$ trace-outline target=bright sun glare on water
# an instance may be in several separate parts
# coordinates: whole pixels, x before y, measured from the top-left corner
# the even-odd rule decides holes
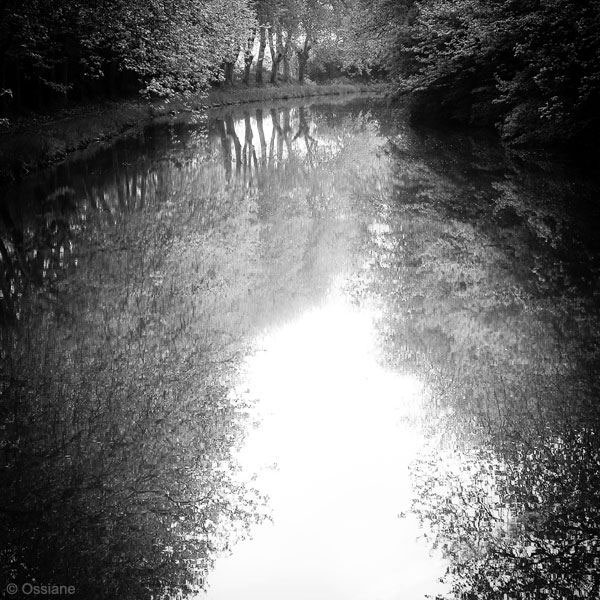
[[[430,554],[413,517],[400,515],[408,509],[410,490],[408,467],[423,441],[417,430],[409,425],[410,417],[418,416],[422,385],[416,378],[395,374],[378,365],[373,313],[353,306],[339,293],[332,293],[320,306],[305,312],[299,318],[262,338],[258,352],[248,360],[243,388],[258,401],[254,417],[261,425],[250,433],[240,458],[246,473],[259,472],[258,485],[269,497],[274,521],[259,527],[252,537],[233,548],[233,555],[220,558],[210,578],[209,600],[257,599],[407,600],[442,591],[438,580],[445,566]]]

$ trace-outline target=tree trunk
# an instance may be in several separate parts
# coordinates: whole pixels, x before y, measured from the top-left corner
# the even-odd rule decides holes
[[[298,56],[298,66],[299,70],[298,79],[299,83],[304,83],[306,68],[311,48],[311,44],[307,37],[304,44],[302,49],[297,52]]]
[[[285,53],[283,59],[283,80],[284,82],[289,83],[291,79],[290,61],[290,57],[288,53]]]
[[[253,183],[253,165],[256,173],[258,169],[258,163],[253,141],[253,133],[251,125],[251,120],[249,111],[246,111],[244,116],[245,118],[245,132],[244,155],[245,158],[244,165],[245,172],[243,173],[248,176],[247,181],[251,187]]]
[[[298,80],[300,84],[304,83],[305,76],[306,66],[308,59],[307,53],[303,50],[298,52]]]
[[[253,52],[256,34],[256,30],[253,29],[247,41],[246,48],[244,54],[244,72],[243,83],[248,86],[250,82],[250,74],[251,68],[254,58]]]
[[[276,67],[277,69],[277,61],[275,45],[273,37],[274,37],[274,34],[272,26],[268,32],[268,43],[270,52],[271,60],[271,70],[270,81],[273,85],[276,81],[277,77]]]
[[[230,141],[227,135],[225,122],[219,118],[216,122],[217,127],[220,137],[222,149],[222,153],[227,181],[230,181],[232,172],[232,159],[231,146]]]
[[[224,77],[224,84],[226,85],[233,86],[234,80],[235,65],[239,56],[241,50],[241,46],[239,46],[233,50],[232,49],[231,56],[224,63],[223,67]]]
[[[291,117],[289,108],[284,108],[283,111],[283,128],[282,128],[284,140],[287,148],[288,154],[288,158],[293,158],[293,145],[292,147],[290,136],[292,132],[291,123]]]
[[[280,123],[279,112],[277,109],[271,109],[270,111],[273,129],[271,144],[271,158],[274,159],[275,143],[276,141],[277,162],[281,163],[283,156],[283,134]]]
[[[245,54],[244,63],[245,63],[244,72],[243,82],[246,86],[250,84],[250,79],[251,67],[254,57],[252,54]]]
[[[283,56],[283,80],[288,84],[291,80],[291,64],[290,66],[292,51],[292,45],[293,33],[292,31],[288,31],[287,39],[284,47]]]
[[[256,72],[256,76],[255,80],[258,85],[263,85],[263,65],[265,52],[266,42],[266,26],[261,26],[260,29],[259,44],[259,48],[257,60]]]
[[[281,28],[281,24],[279,22],[277,25],[277,30],[276,41],[275,46],[277,50],[277,54],[275,63],[273,65],[273,70],[271,75],[272,83],[277,83],[277,77],[279,73],[279,69],[285,53],[285,49],[283,45],[283,32]]]
[[[223,68],[224,77],[223,84],[226,86],[232,86],[233,84],[234,67],[234,63],[230,61],[225,61]]]
[[[239,139],[236,132],[233,118],[230,112],[225,119],[226,129],[228,138],[231,138],[233,142],[235,152],[236,172],[239,173],[241,169],[241,159],[242,147]]]
[[[257,129],[258,131],[261,150],[261,165],[265,166],[267,159],[267,147],[264,129],[263,120],[263,113],[262,109],[257,109],[256,114]]]
[[[270,80],[272,84],[277,84],[278,75],[280,64],[283,58],[284,52],[282,41],[282,30],[279,21],[276,25],[275,40],[274,44],[272,30],[269,35],[269,44],[271,52],[272,61],[271,80]]]

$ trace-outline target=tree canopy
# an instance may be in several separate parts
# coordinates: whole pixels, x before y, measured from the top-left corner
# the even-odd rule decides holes
[[[600,99],[600,8],[598,2],[568,0],[488,2],[484,0],[182,0],[131,1],[109,0],[89,4],[80,0],[7,0],[0,9],[0,105],[6,108],[41,107],[58,98],[83,99],[100,95],[139,92],[156,96],[201,92],[220,79],[233,84],[236,64],[243,73],[244,84],[304,80],[319,74],[367,74],[388,77],[397,93],[411,93],[414,117],[496,128],[510,143],[546,145],[577,140],[592,141],[600,126],[596,108]]]
[[[179,0],[175,2],[160,0],[124,2],[120,0],[105,0],[92,4],[77,0],[24,1],[8,0],[0,9],[0,88],[4,105],[41,107],[57,98],[81,99],[106,94],[114,95],[139,91],[152,97],[202,92],[212,83],[224,79],[231,81],[233,68],[242,53],[248,70],[245,79],[249,83],[249,71],[256,57],[256,83],[263,83],[263,63],[266,57],[271,67],[270,81],[276,84],[281,68],[285,79],[291,79],[290,62],[296,61],[297,78],[303,81],[312,48],[336,37],[334,31],[340,28],[343,4],[336,0]],[[270,57],[265,56],[268,41]]]
[[[162,0],[123,2],[119,0],[106,0],[91,4],[79,0],[51,1],[29,0],[20,3],[12,0],[4,4],[0,16],[2,79],[1,87],[10,90],[17,103],[24,102],[24,94],[37,94],[47,98],[54,94],[84,95],[97,92],[104,87],[110,91],[136,89],[159,95],[196,91],[205,87],[235,45],[241,43],[253,23],[254,16],[246,0],[181,0],[173,3]]]
[[[600,5],[596,2],[567,0],[490,2],[483,0],[414,0],[366,2],[359,0],[354,3],[348,45],[349,59],[366,69],[378,63],[388,71],[398,92],[413,94],[415,116],[446,123],[450,121],[476,126],[495,126],[505,139],[514,144],[546,145],[579,140],[593,141],[600,126],[597,108],[600,98]]]

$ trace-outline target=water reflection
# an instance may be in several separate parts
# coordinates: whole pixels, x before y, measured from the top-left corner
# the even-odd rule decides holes
[[[248,393],[260,398],[253,417],[259,424],[240,454],[247,470],[259,472],[258,486],[269,491],[274,524],[261,528],[252,539],[237,547],[232,556],[217,562],[208,598],[319,598],[419,598],[444,588],[435,582],[444,571],[441,561],[430,554],[428,546],[418,540],[420,533],[416,520],[409,513],[410,484],[408,466],[417,455],[423,440],[413,422],[420,413],[422,384],[415,378],[382,369],[377,359],[373,312],[350,304],[339,289],[333,291],[319,304],[278,329],[268,332],[260,343],[258,352],[247,361],[244,383]]]
[[[136,136],[6,190],[0,207],[1,491],[1,573],[7,580],[73,582],[83,597],[141,598],[166,593],[204,597],[193,584],[205,581],[210,599],[246,597],[423,598],[425,594],[451,598],[592,598],[599,593],[600,480],[598,353],[598,183],[567,168],[522,160],[486,140],[412,130],[400,111],[362,100],[310,107],[292,103],[158,124]]]
[[[207,122],[159,125],[88,159],[75,160],[7,191],[2,203],[2,462],[2,575],[8,580],[69,582],[84,597],[145,597],[150,594],[191,592],[209,570],[215,557],[245,534],[266,515],[262,493],[251,481],[251,473],[240,473],[235,451],[245,437],[245,403],[229,394],[253,334],[317,302],[329,287],[333,275],[350,270],[355,260],[351,250],[359,228],[350,192],[356,167],[351,159],[364,140],[373,144],[373,124],[357,115],[344,122],[345,142],[328,143],[334,129],[322,127],[320,148],[311,147],[311,158],[298,147],[304,136],[315,137],[304,130],[308,116],[299,109],[280,108],[235,118],[229,113]],[[253,150],[253,140],[263,138],[265,152]]]
[[[600,466],[598,391],[598,241],[593,231],[599,220],[596,206],[590,202],[598,185],[568,170],[549,171],[542,165],[526,166],[465,139],[454,138],[451,148],[425,135],[416,141],[401,135],[394,140],[395,172],[382,194],[374,195],[372,206],[385,228],[369,239],[373,260],[364,280],[368,295],[380,298],[385,308],[379,327],[390,365],[425,373],[430,406],[431,446],[413,464],[414,510],[433,542],[449,560],[450,598],[565,598],[598,596],[600,580],[598,541],[600,531],[598,481]]]

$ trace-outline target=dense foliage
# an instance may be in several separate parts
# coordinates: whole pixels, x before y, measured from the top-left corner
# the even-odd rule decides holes
[[[302,107],[225,113],[213,119],[210,130],[201,124],[157,127],[86,159],[28,180],[17,195],[10,191],[0,212],[0,486],[0,579],[9,582],[56,582],[76,586],[78,598],[192,598],[216,558],[269,514],[250,472],[240,472],[236,453],[251,425],[247,416],[252,400],[237,384],[255,331],[295,314],[307,299],[324,295],[345,251],[343,232],[350,227],[352,184],[372,158],[372,133],[359,120],[334,127],[323,120],[318,141],[310,112]],[[331,219],[337,226],[323,229],[323,220]]]
[[[578,137],[598,127],[597,105],[600,99],[600,6],[595,2],[574,2],[570,0],[558,0],[543,2],[483,2],[479,0],[462,0],[426,3],[420,6],[406,48],[414,61],[414,67],[407,80],[408,86],[424,88],[425,107],[429,108],[432,102],[443,105],[441,115],[477,124],[498,123],[504,137],[516,142],[540,142]]]
[[[43,180],[36,182],[32,208],[22,201],[4,203],[0,247],[3,259],[0,348],[0,460],[3,466],[0,482],[0,574],[4,581],[64,582],[77,588],[77,598],[123,598],[178,597],[197,588],[217,553],[263,516],[262,499],[236,472],[235,450],[243,437],[244,398],[231,398],[230,387],[243,349],[239,294],[250,292],[254,242],[257,232],[254,197],[242,189],[229,195],[218,185],[220,172],[211,183],[197,165],[202,157],[178,167],[162,157],[159,137],[157,156],[137,158],[123,144],[99,157],[95,177],[85,180],[71,170],[70,186],[60,185],[45,194]]]
[[[29,0],[22,2],[10,0],[0,7],[0,107],[9,110],[24,107],[42,108],[61,99],[78,100],[106,95],[119,95],[141,91],[147,95],[163,97],[204,91],[212,83],[223,80],[233,84],[236,65],[247,85],[253,79],[258,84],[296,78],[302,83],[315,48],[324,48],[322,56],[331,56],[331,47],[338,47],[344,4],[336,0],[179,0],[175,2],[162,0],[123,2],[119,0],[107,0],[89,4],[81,0],[51,1]],[[270,75],[264,76],[265,65],[270,67]]]
[[[16,105],[31,104],[34,97],[40,104],[58,95],[79,97],[108,91],[112,93],[141,89],[161,95],[199,90],[217,75],[217,70],[236,44],[240,43],[254,19],[246,0],[225,1],[219,0],[182,0],[175,3],[162,0],[125,2],[110,0],[91,4],[77,0],[41,2],[37,0],[11,1],[3,4],[0,14],[0,56],[2,79],[0,86]]]
[[[478,126],[495,126],[510,143],[542,145],[593,139],[600,126],[596,108],[600,99],[600,4],[592,1],[556,0],[497,1],[475,0],[233,0],[134,1],[108,0],[92,4],[79,1],[8,0],[0,10],[0,107],[41,106],[60,97],[81,98],[136,91],[162,96],[200,91],[219,79],[232,84],[236,67],[243,82],[261,84],[353,73],[365,73],[390,77],[399,93],[411,92],[415,117]]]
[[[414,493],[412,509],[422,523],[424,533],[446,559],[448,593],[438,600],[599,598],[600,589],[600,486],[600,412],[597,407],[600,315],[597,299],[599,274],[595,183],[554,163],[532,166],[478,139],[450,133],[421,133],[408,128],[392,137],[393,175],[372,191],[378,226],[369,236],[372,252],[362,294],[378,294],[383,308],[380,327],[382,344],[389,365],[420,375],[426,383],[424,426],[432,446],[412,466]]]
[[[512,143],[544,144],[594,138],[600,126],[597,109],[600,98],[600,5],[594,1],[554,0],[502,0],[431,0],[394,2],[389,0],[379,0],[375,4],[360,1],[355,4],[354,31],[349,50],[357,55],[361,66],[384,65],[391,74],[399,92],[413,92],[415,117],[479,126],[496,126],[506,140]]]

